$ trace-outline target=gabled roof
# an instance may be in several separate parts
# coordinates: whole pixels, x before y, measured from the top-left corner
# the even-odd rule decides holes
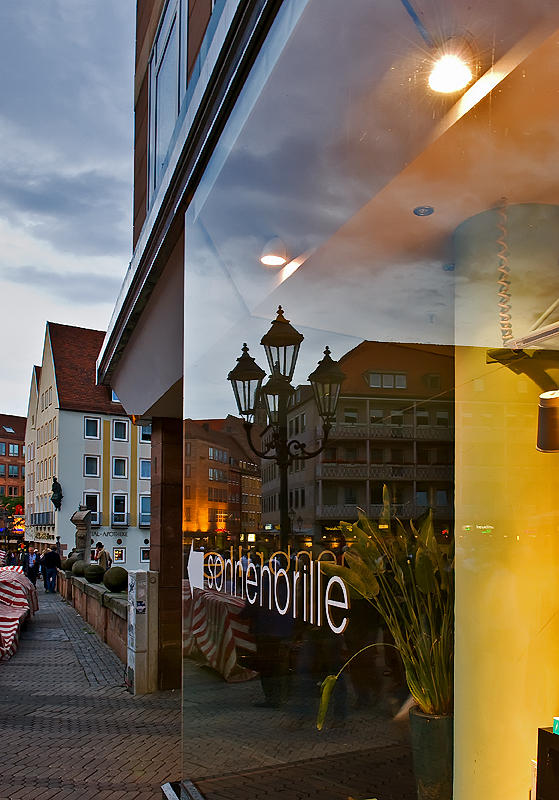
[[[96,385],[96,361],[106,332],[48,322],[47,330],[51,345],[59,405],[60,409],[119,415],[126,414],[121,404],[112,402],[110,387]]]
[[[24,441],[25,436],[26,418],[24,417],[0,413],[0,440]]]

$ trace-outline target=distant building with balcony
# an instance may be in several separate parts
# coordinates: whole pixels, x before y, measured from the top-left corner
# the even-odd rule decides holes
[[[326,447],[316,459],[294,461],[289,470],[289,503],[294,533],[312,535],[314,539],[335,539],[339,532],[339,521],[356,521],[361,508],[371,519],[378,519],[383,509],[383,486],[387,486],[390,494],[392,513],[406,521],[419,516],[429,508],[433,510],[435,529],[440,533],[451,528],[453,517],[454,453],[454,348],[447,346],[387,343],[365,341],[341,357],[339,364],[346,375],[338,403],[336,422],[332,427]],[[288,417],[288,437],[301,439],[311,451],[321,441],[322,429],[310,387],[298,387]],[[263,467],[263,523],[279,523],[279,477],[276,466]]]
[[[88,507],[92,515],[92,538],[103,543],[115,562],[133,570],[149,560],[151,457],[151,426],[134,426],[110,388],[95,385],[95,362],[104,337],[104,332],[57,324],[48,322],[46,328],[42,364],[33,368],[25,439],[26,539],[36,544],[60,542],[62,553],[67,553],[75,545],[75,528],[69,519],[80,505]],[[54,476],[61,485],[63,497],[60,511],[56,511],[51,499]]]
[[[0,414],[0,504],[3,498],[23,497],[24,493],[25,470],[24,451],[26,418],[12,415]]]
[[[183,534],[186,539],[194,537],[205,539],[212,545],[220,548],[240,544],[250,544],[261,527],[261,481],[260,467],[247,445],[241,419],[229,416],[224,419],[198,420],[186,420],[184,428],[184,480],[183,503]]]

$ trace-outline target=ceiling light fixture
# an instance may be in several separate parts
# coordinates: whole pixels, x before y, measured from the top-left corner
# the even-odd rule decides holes
[[[282,239],[278,237],[274,237],[268,241],[263,250],[260,259],[261,263],[267,266],[282,266],[286,264],[289,259],[286,246]]]
[[[468,42],[460,38],[450,38],[437,51],[428,81],[431,90],[443,94],[451,94],[465,89],[473,80],[473,51]]]

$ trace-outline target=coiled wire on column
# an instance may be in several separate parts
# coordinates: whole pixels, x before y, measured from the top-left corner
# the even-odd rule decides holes
[[[499,261],[498,268],[498,272],[499,300],[498,304],[499,310],[499,321],[503,345],[513,338],[511,316],[510,274],[509,255],[509,251],[507,243],[507,198],[502,197],[497,208],[497,212],[498,216],[497,227],[499,231],[499,235],[496,242],[499,247],[497,255]]]

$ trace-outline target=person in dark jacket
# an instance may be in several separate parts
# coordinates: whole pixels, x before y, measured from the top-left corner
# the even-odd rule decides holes
[[[57,571],[61,566],[61,560],[55,545],[52,545],[50,549],[43,557],[43,565],[46,570],[47,584],[47,592],[56,593],[56,585]]]
[[[24,572],[28,579],[34,584],[35,586],[39,568],[39,552],[31,546],[23,559],[23,566]]]

